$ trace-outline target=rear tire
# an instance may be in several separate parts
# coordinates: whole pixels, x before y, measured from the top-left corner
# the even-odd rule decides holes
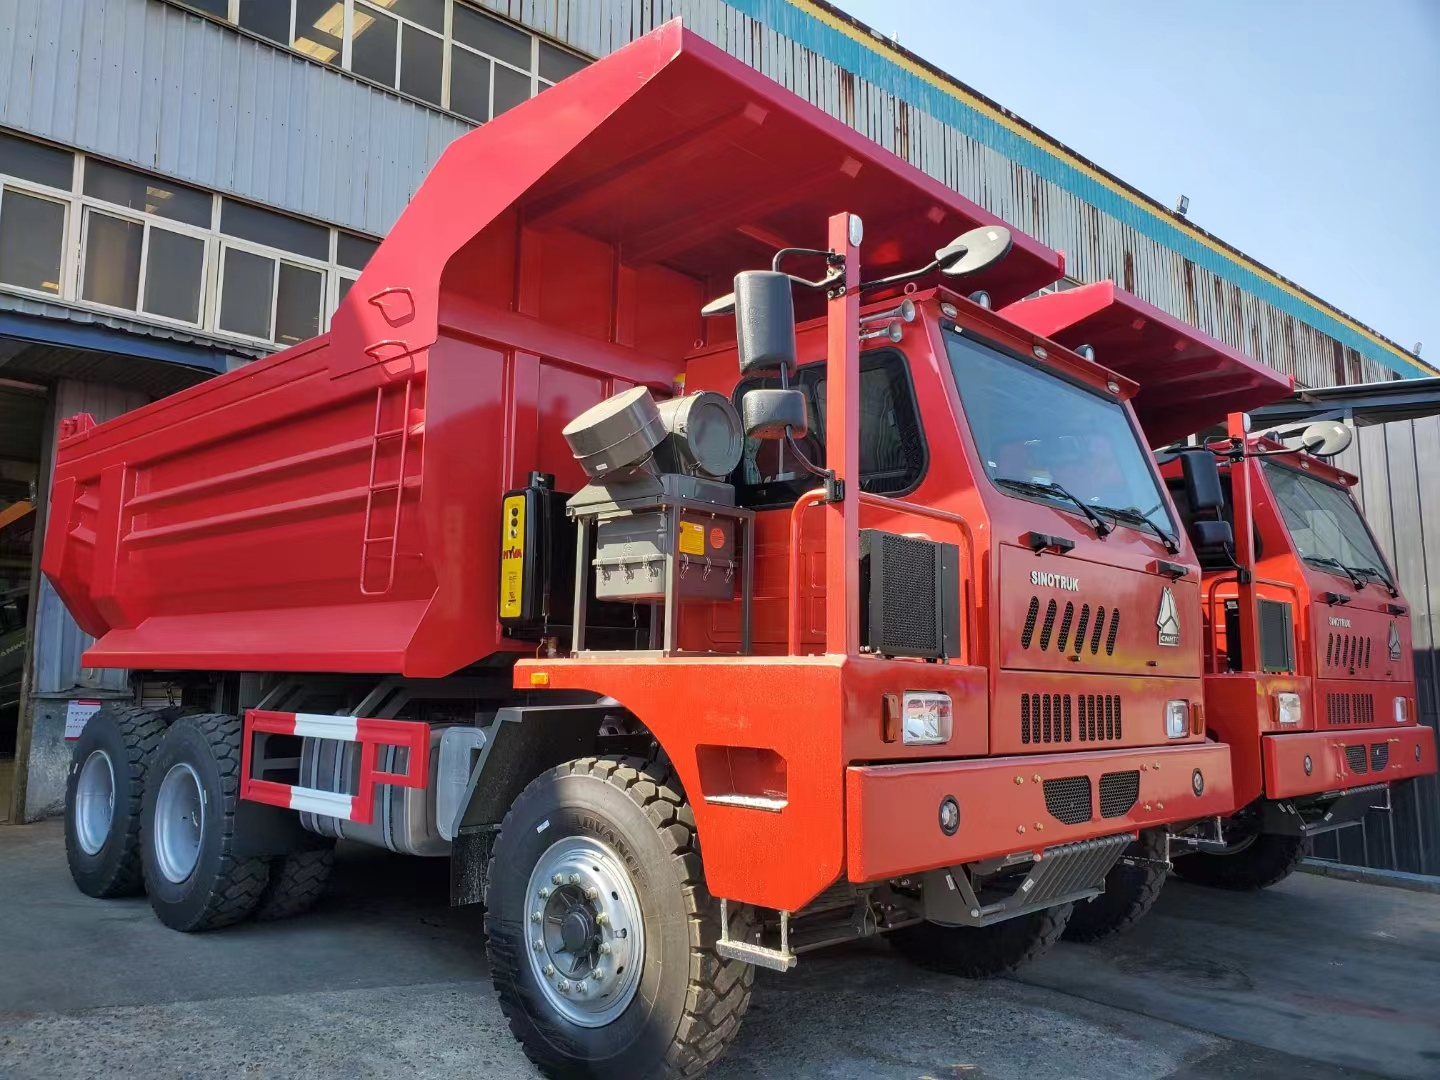
[[[324,893],[334,865],[333,846],[318,849],[302,851],[273,858],[270,863],[268,883],[253,913],[257,921],[273,921],[296,916],[309,911]]]
[[[269,863],[265,858],[236,856],[234,831],[241,763],[241,721],[223,714],[202,714],[177,720],[162,737],[147,774],[141,822],[141,851],[146,887],[154,912],[167,926],[185,932],[214,929],[240,921],[252,912],[266,887]]]
[[[1235,891],[1255,891],[1275,885],[1292,874],[1309,853],[1309,844],[1305,839],[1261,833],[1244,848],[1230,854],[1193,853],[1176,860],[1175,871],[1178,876],[1191,883]]]
[[[692,811],[667,766],[632,758],[581,758],[551,770],[529,784],[507,812],[488,864],[485,891],[487,952],[500,1005],[524,1051],[547,1077],[599,1080],[676,1080],[701,1074],[733,1040],[750,999],[754,967],[718,956],[719,906],[706,889]],[[748,910],[738,904],[732,914],[731,935],[747,938]]]
[[[82,892],[97,899],[136,895],[144,891],[139,839],[142,801],[147,768],[167,726],[155,712],[135,706],[107,704],[91,716],[75,743],[68,778],[64,821],[67,860],[72,878]]]
[[[905,957],[920,966],[944,973],[969,978],[983,978],[1007,974],[1048,952],[1059,940],[1071,915],[1073,904],[1063,904],[983,927],[951,927],[928,922],[898,929],[887,935],[890,944]]]
[[[1104,892],[1091,900],[1077,902],[1063,935],[1064,940],[1076,942],[1098,942],[1126,930],[1141,918],[1158,899],[1167,875],[1164,865],[1152,865],[1165,862],[1167,847],[1165,829],[1142,830],[1138,839],[1106,876]],[[1125,865],[1125,856],[1146,861],[1138,866]]]

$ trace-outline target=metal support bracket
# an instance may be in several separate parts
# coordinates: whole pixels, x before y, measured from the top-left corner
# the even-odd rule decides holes
[[[796,966],[798,959],[789,946],[789,935],[790,911],[780,911],[780,947],[776,950],[756,942],[752,943],[729,938],[728,901],[722,898],[720,904],[721,935],[715,946],[717,954],[728,959],[737,959],[765,968],[782,972],[790,970]]]

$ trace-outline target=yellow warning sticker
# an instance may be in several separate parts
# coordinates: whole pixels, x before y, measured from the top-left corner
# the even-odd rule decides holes
[[[703,525],[693,522],[681,521],[678,546],[680,553],[698,556],[703,556],[706,551],[705,534]]]
[[[503,518],[502,529],[500,617],[505,618],[519,618],[522,613],[525,531],[525,496],[513,495],[504,500],[502,510]]]

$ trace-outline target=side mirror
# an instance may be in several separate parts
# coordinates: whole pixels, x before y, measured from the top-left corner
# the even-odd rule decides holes
[[[1013,240],[1009,230],[1001,226],[982,226],[964,233],[936,252],[935,257],[941,273],[951,277],[960,277],[975,273],[1001,261],[1008,255],[1013,245]]]
[[[1187,450],[1180,453],[1186,498],[1192,511],[1219,510],[1224,507],[1224,498],[1215,457],[1207,450]]]
[[[1301,434],[1302,447],[1308,452],[1319,457],[1332,457],[1346,450],[1353,440],[1353,431],[1349,426],[1337,421],[1318,421],[1307,426]]]
[[[1230,523],[1222,520],[1197,520],[1192,523],[1191,537],[1196,549],[1201,552],[1216,552],[1221,551],[1233,545],[1233,531]]]
[[[768,439],[785,438],[787,426],[794,437],[803,437],[808,431],[807,402],[803,391],[791,389],[752,389],[745,393],[741,402],[744,432],[747,438]]]
[[[794,374],[797,364],[794,308],[791,279],[786,274],[773,271],[743,271],[734,278],[737,350],[741,375],[781,370],[788,376]]]

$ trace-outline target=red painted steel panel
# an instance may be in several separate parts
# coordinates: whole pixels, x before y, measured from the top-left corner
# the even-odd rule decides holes
[[[1228,746],[1210,743],[1189,746],[967,761],[858,766],[847,769],[847,873],[851,882],[873,881],[1023,851],[1039,851],[1048,846],[1227,813],[1232,805]],[[1094,813],[1091,821],[1066,825],[1047,810],[1043,781],[1079,776],[1090,777]],[[1133,771],[1139,773],[1139,795],[1130,811],[1107,819],[1099,810],[1099,784],[1104,774]],[[945,836],[938,824],[939,805],[946,796],[954,796],[960,805],[960,828],[954,836]],[[1204,779],[1203,793],[1197,796],[1191,783],[1197,768]]]
[[[1317,732],[1267,736],[1262,739],[1266,796],[1275,800],[1383,782],[1393,782],[1435,772],[1437,767],[1435,730],[1422,726],[1405,728],[1394,727],[1350,730],[1335,734]],[[1385,756],[1382,767],[1374,768],[1381,752]],[[1354,763],[1346,752],[1354,753],[1359,748]]]

